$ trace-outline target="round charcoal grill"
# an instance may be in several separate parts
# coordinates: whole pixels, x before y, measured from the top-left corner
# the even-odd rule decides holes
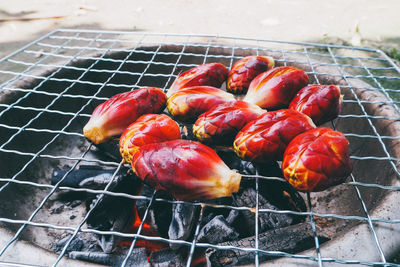
[[[75,237],[88,234],[130,238],[132,242],[119,264],[123,266],[132,265],[131,257],[139,241],[154,240],[169,244],[181,245],[187,248],[186,266],[195,265],[196,250],[203,249],[232,252],[232,264],[238,255],[249,255],[252,261],[245,264],[287,266],[309,265],[313,266],[357,264],[371,266],[394,266],[400,245],[399,165],[400,153],[400,125],[399,100],[400,69],[380,50],[341,46],[210,36],[97,31],[56,30],[0,60],[0,142],[0,265],[88,266],[93,264],[68,258]],[[122,162],[98,154],[100,149],[83,138],[82,129],[96,106],[115,94],[147,86],[155,86],[167,90],[178,73],[203,63],[220,62],[229,67],[236,61],[247,55],[271,55],[278,66],[291,65],[304,69],[308,74],[312,83],[339,85],[344,95],[343,111],[337,120],[325,125],[344,133],[349,140],[354,170],[346,183],[323,192],[304,195],[308,211],[275,210],[260,208],[257,200],[252,206],[236,207],[198,202],[186,204],[199,207],[200,215],[195,217],[194,237],[184,240],[176,240],[145,234],[143,225],[149,210],[156,203],[182,203],[160,197],[153,193],[149,198],[109,190],[118,173],[124,167]],[[254,240],[247,245],[217,244],[202,243],[196,240],[200,230],[200,221],[205,209],[209,208],[253,211],[256,222],[262,213],[283,213],[303,216],[310,225],[313,233],[312,247],[297,253],[265,249],[257,224],[255,225]],[[61,214],[54,209],[60,201],[57,197],[62,192],[94,195],[101,199],[105,196],[113,196],[133,200],[144,200],[147,204],[144,218],[135,233],[96,230],[87,227],[86,222],[99,200],[87,212],[83,204],[67,209]],[[67,169],[63,179],[83,164],[114,170],[104,189],[78,188],[49,183],[55,169]],[[61,238],[66,239],[58,253],[52,251],[52,243]],[[276,179],[276,177],[253,176],[257,190],[260,179]],[[321,235],[329,237],[328,241],[320,239]]]

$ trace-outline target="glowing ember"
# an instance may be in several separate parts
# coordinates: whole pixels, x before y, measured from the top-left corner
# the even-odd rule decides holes
[[[152,241],[141,239],[137,239],[135,246],[136,247],[142,247],[146,248],[146,251],[149,255],[152,251],[156,251],[160,249],[164,248],[168,246],[166,243],[158,241]],[[131,233],[136,234],[142,222],[142,221],[139,216],[137,211],[136,204],[135,204],[133,209],[134,215],[134,221],[130,229],[128,229],[128,233]],[[155,229],[152,229],[150,225],[144,222],[143,225],[140,235],[147,236],[160,236]],[[131,239],[128,240],[124,239],[119,244],[119,246],[123,247],[124,246],[130,247],[132,243]]]

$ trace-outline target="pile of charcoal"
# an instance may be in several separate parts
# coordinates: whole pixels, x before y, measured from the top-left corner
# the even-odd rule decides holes
[[[144,224],[140,235],[161,237],[171,240],[183,240],[191,242],[196,238],[196,243],[202,243],[243,248],[254,247],[256,236],[256,208],[258,208],[258,233],[259,249],[270,251],[282,251],[292,253],[304,250],[313,246],[313,237],[311,226],[306,217],[287,212],[272,212],[281,210],[290,211],[306,211],[306,206],[302,196],[283,180],[246,178],[242,179],[239,191],[231,196],[206,201],[201,203],[176,201],[165,191],[157,191],[145,184],[128,169],[123,168],[116,174],[109,187],[109,191],[139,196],[141,198],[136,199],[106,194],[95,197],[89,193],[83,197],[79,194],[79,198],[86,202],[87,210],[90,214],[86,223],[89,228],[104,231],[111,231],[125,233],[137,233],[140,223]],[[69,257],[106,265],[117,266],[123,262],[133,240],[115,235],[99,235],[80,233],[71,243],[68,249]],[[156,241],[148,241],[138,238],[134,248],[128,259],[127,264],[146,266],[164,266],[172,263],[176,266],[185,266],[190,249],[189,245]],[[73,171],[62,181],[61,186],[102,189],[110,182],[115,170],[83,165],[78,169]],[[207,263],[212,266],[244,264],[254,262],[254,254],[238,250],[221,250],[214,248],[203,249],[197,248],[193,256],[192,265],[203,265]],[[282,177],[282,172],[277,162],[260,164],[251,163],[238,159],[232,151],[221,149],[218,154],[229,167],[249,176],[257,174],[270,177]],[[54,244],[54,250],[58,253],[68,240],[69,235]],[[58,170],[53,173],[53,184],[66,174],[64,170]],[[269,255],[259,253],[259,260],[269,260]]]

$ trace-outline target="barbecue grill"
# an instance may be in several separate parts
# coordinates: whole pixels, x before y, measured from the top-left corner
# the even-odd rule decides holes
[[[186,35],[61,29],[51,32],[0,60],[0,159],[0,265],[15,266],[70,265],[95,266],[91,263],[73,260],[70,250],[76,236],[90,234],[129,239],[130,243],[119,263],[122,267],[134,264],[131,260],[139,241],[157,241],[187,248],[185,266],[195,266],[196,251],[206,248],[208,252],[229,251],[250,255],[254,265],[273,264],[278,266],[301,265],[339,265],[396,266],[396,256],[400,247],[399,163],[400,157],[400,119],[399,100],[400,68],[380,50],[345,46],[200,35]],[[353,173],[346,183],[323,192],[303,195],[307,205],[307,211],[277,210],[259,207],[258,195],[254,205],[240,207],[218,203],[177,201],[160,196],[154,191],[148,197],[110,190],[125,164],[111,156],[102,154],[107,148],[95,146],[84,138],[81,130],[96,106],[114,94],[147,86],[159,87],[166,91],[178,73],[203,63],[220,62],[230,68],[235,61],[247,55],[271,55],[278,65],[291,65],[304,69],[313,83],[338,84],[345,95],[342,112],[338,119],[326,125],[344,133],[349,140],[354,169]],[[254,239],[246,245],[231,245],[236,243],[211,244],[197,241],[205,211],[210,208],[253,212],[256,223],[262,214],[269,213],[296,215],[305,218],[312,231],[312,246],[296,253],[265,249],[260,239],[259,223],[254,224]],[[194,216],[193,234],[184,241],[146,234],[143,229],[151,208],[158,203],[184,204],[198,207],[198,216]],[[146,207],[141,222],[133,233],[111,230],[100,230],[87,227],[86,222],[106,195],[136,201],[145,201]],[[113,171],[102,189],[67,186],[62,182],[83,163]],[[60,193],[84,193],[97,197],[87,212],[82,205],[66,209],[62,216],[54,208],[58,200],[55,196]],[[277,180],[281,178],[258,175],[245,175],[246,179],[254,180],[257,192],[261,180]],[[66,171],[54,185],[50,183],[52,173],[61,167]],[[56,254],[51,249],[51,243],[63,237],[65,241]],[[329,240],[321,239],[322,231]]]

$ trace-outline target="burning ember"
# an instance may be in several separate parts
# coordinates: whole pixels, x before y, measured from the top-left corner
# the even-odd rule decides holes
[[[146,252],[148,253],[167,247],[166,243],[154,241],[150,241],[138,239],[136,242],[135,247],[141,247],[146,248]],[[127,230],[127,233],[133,233],[133,234],[137,233],[139,228],[142,223],[142,221],[139,216],[137,210],[136,205],[135,205],[132,211],[134,215],[134,222],[131,227],[131,228]],[[142,227],[141,234],[145,236],[159,236],[159,235],[155,229],[152,229],[151,225],[145,222],[144,222]],[[122,240],[118,245],[122,247],[130,247],[132,243],[132,241],[126,240]]]

